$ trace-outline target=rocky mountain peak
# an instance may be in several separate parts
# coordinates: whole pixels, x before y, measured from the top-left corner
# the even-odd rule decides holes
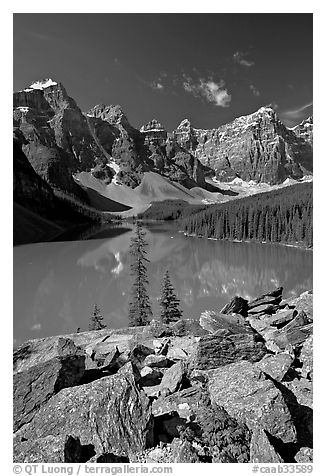
[[[203,164],[213,168],[218,179],[224,181],[229,181],[239,177],[246,181],[254,180],[258,182],[265,182],[273,184],[283,182],[288,176],[297,179],[312,172],[312,125],[304,123],[297,130],[292,131],[286,128],[271,105],[265,105],[249,115],[240,116],[231,122],[214,129],[196,129],[192,127],[189,120],[182,121],[173,134],[175,140],[181,147],[190,152]]]
[[[303,139],[312,145],[313,141],[313,116],[309,116],[308,118],[304,120],[299,124],[291,129],[298,137]]]
[[[70,108],[73,109],[79,109],[76,103],[68,94],[62,83],[49,79],[42,79],[34,82],[28,87],[23,90],[14,93],[14,107],[27,107],[38,110],[47,111],[47,113],[54,112]]]
[[[187,119],[182,120],[179,125],[178,124],[177,130],[188,130],[192,128],[192,126],[190,120],[186,118]]]
[[[188,118],[181,121],[178,127],[174,130],[172,134],[175,141],[183,148],[187,150],[192,153],[196,149],[197,145],[197,140],[195,132]]]
[[[161,123],[159,122],[155,119],[154,119],[150,121],[145,125],[144,125],[140,128],[140,132],[145,133],[143,132],[156,131],[165,131],[165,130]]]
[[[144,141],[146,145],[161,146],[166,146],[167,133],[162,124],[155,119],[154,119],[144,125],[140,129],[140,131],[144,137]]]
[[[120,124],[123,126],[126,124],[130,124],[120,105],[112,105],[98,104],[92,108],[87,112],[87,116],[99,118],[113,125]]]

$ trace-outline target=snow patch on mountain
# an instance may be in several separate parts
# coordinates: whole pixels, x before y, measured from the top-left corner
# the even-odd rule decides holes
[[[107,161],[107,166],[114,170],[115,174],[115,175],[112,179],[112,183],[119,185],[118,181],[117,180],[117,176],[119,172],[121,169],[119,165],[114,161],[113,160],[108,162]]]
[[[20,111],[26,113],[30,110],[30,108],[26,106],[19,106],[16,108],[15,109]]]
[[[57,85],[58,83],[49,78],[39,81],[37,81],[32,84],[31,84],[29,88],[25,89],[25,91],[30,91],[34,89],[37,89],[42,90],[48,87]]]

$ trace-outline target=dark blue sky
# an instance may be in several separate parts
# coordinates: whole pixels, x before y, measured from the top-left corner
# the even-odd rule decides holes
[[[155,117],[170,131],[183,119],[188,117],[196,127],[211,128],[230,121],[240,115],[247,114],[266,104],[274,104],[282,120],[289,126],[296,124],[312,113],[312,14],[93,14],[14,14],[14,90],[23,89],[35,80],[49,77],[63,83],[69,95],[75,99],[84,112],[97,103],[121,105],[132,124],[138,127]]]

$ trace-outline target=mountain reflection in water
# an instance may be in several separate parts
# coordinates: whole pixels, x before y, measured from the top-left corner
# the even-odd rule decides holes
[[[106,229],[89,241],[58,242],[27,245],[14,247],[14,338],[17,346],[26,339],[73,332],[79,327],[87,331],[89,317],[96,302],[100,307],[109,327],[115,328],[127,326],[127,318],[130,288],[132,280],[129,275],[129,243],[134,231],[131,225],[129,229]],[[284,296],[288,297],[312,288],[312,252],[278,245],[251,243],[237,243],[191,238],[171,230],[168,226],[153,226],[147,228],[148,256],[150,263],[148,267],[150,285],[149,290],[155,316],[159,315],[159,300],[162,274],[168,269],[181,302],[184,317],[198,318],[204,309],[219,309],[236,294],[251,299],[279,285],[284,286]]]

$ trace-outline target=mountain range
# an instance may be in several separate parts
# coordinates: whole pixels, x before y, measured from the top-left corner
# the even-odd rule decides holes
[[[19,186],[14,188],[14,200],[22,204],[25,196],[27,208],[33,180],[40,199],[47,202],[53,189],[62,190],[102,210],[118,212],[132,209],[133,214],[147,208],[152,201],[175,198],[194,203],[212,203],[226,200],[239,192],[229,193],[233,185],[254,185],[259,192],[266,186],[282,185],[286,180],[300,180],[312,174],[313,121],[312,116],[292,129],[284,125],[273,108],[268,105],[251,114],[237,118],[232,122],[213,129],[194,128],[188,119],[184,120],[170,133],[155,118],[139,129],[131,126],[120,105],[97,105],[83,113],[74,99],[70,97],[62,84],[51,79],[35,82],[22,91],[13,92],[13,112],[16,162],[14,178],[20,177]],[[26,165],[22,167],[22,156],[26,157],[36,175]],[[29,177],[25,180],[21,179],[25,172]]]

